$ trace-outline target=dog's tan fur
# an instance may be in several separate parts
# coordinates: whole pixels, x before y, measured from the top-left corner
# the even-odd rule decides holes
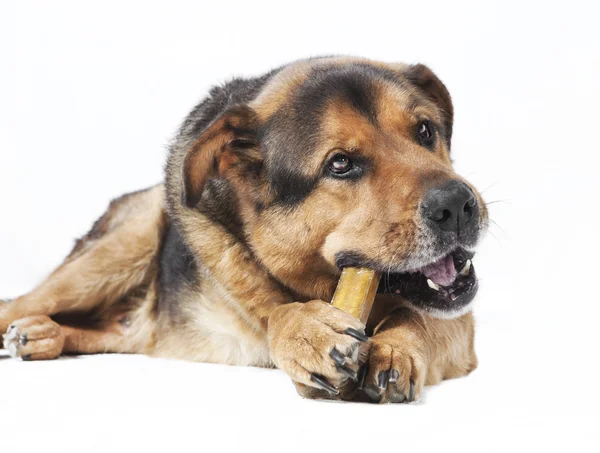
[[[361,399],[353,382],[342,379],[328,356],[333,347],[346,354],[353,354],[357,342],[343,333],[347,328],[364,329],[359,321],[323,302],[331,299],[340,271],[335,265],[335,253],[350,243],[359,252],[379,251],[377,258],[390,263],[408,256],[417,243],[415,210],[425,190],[444,178],[460,178],[453,172],[446,145],[440,140],[434,153],[424,153],[409,140],[411,126],[420,114],[442,121],[444,99],[436,101],[434,96],[411,106],[417,92],[380,82],[376,90],[381,125],[379,130],[342,102],[330,102],[319,140],[320,145],[302,171],[319,171],[322,161],[336,149],[363,150],[378,164],[366,182],[339,191],[336,181],[323,181],[296,209],[256,211],[256,203],[269,204],[271,195],[264,180],[243,170],[260,155],[250,147],[243,156],[230,146],[235,134],[226,125],[265,121],[288,100],[294,90],[317,65],[343,65],[357,60],[403,74],[409,67],[351,59],[314,59],[289,66],[273,78],[250,105],[253,114],[236,110],[211,123],[184,154],[171,158],[182,172],[170,174],[166,186],[162,185],[115,200],[89,234],[80,239],[64,263],[33,291],[0,306],[0,331],[11,327],[4,342],[17,355],[30,360],[56,358],[62,353],[127,352],[235,365],[278,366],[291,376],[301,394],[311,397],[331,397],[311,382],[311,373],[319,373],[341,389],[341,399]],[[453,320],[436,319],[414,310],[400,298],[379,295],[366,328],[372,339],[360,346],[359,357],[370,364],[366,382],[376,384],[380,372],[395,368],[401,372],[393,387],[408,398],[413,380],[415,398],[425,386],[469,373],[478,365],[473,346],[474,322],[470,313]],[[197,284],[182,289],[176,318],[159,309],[157,279],[160,250],[169,222],[175,222],[199,263]],[[214,178],[226,178],[238,194],[239,210],[250,247],[229,230],[199,210],[187,208],[181,200],[180,189],[200,200],[206,181]],[[425,67],[416,74],[432,84],[439,82]],[[395,401],[384,391],[380,402]],[[405,150],[400,154],[389,153],[391,147]]]

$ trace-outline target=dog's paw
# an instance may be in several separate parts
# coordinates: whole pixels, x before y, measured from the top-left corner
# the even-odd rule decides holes
[[[322,301],[315,300],[305,303],[293,303],[282,306],[275,310],[269,320],[268,335],[271,357],[275,365],[289,375],[295,383],[299,393],[303,396],[313,398],[340,396],[340,391],[350,381],[357,382],[361,356],[366,357],[359,347],[360,343],[369,341],[364,332],[364,325],[354,317]]]
[[[12,299],[4,298],[0,298],[0,332],[6,331],[7,327],[11,320],[8,313],[9,303],[12,302]],[[0,335],[0,350],[4,347],[3,341]]]
[[[372,337],[367,365],[368,369],[363,383],[361,383],[361,388],[371,401],[381,403],[394,403],[411,402],[418,399],[425,384],[428,362],[428,356],[423,340],[414,335],[400,335],[396,332],[383,332]]]
[[[6,334],[3,335],[4,346],[12,357],[16,358],[20,357],[23,360],[47,360],[57,358],[62,352],[65,340],[64,335],[59,325],[53,321],[47,316],[33,316],[20,319],[9,325]]]

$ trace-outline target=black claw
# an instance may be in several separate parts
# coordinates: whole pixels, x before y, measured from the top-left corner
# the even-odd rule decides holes
[[[414,382],[411,378],[410,383],[410,388],[409,392],[408,401],[410,402],[414,401]]]
[[[9,326],[7,332],[7,333],[11,331],[11,330],[15,328],[15,326],[16,325],[12,324],[10,325]]]
[[[405,401],[406,399],[405,395],[402,393],[398,393],[394,392],[390,394],[389,393],[388,398],[391,403],[401,403]]]
[[[336,348],[332,349],[330,353],[330,357],[339,365],[341,366],[345,364],[346,359],[345,358]]]
[[[381,396],[380,389],[372,385],[367,385],[363,390],[368,397],[372,400],[375,401],[379,401]]]
[[[29,361],[31,357],[31,354],[26,354],[28,355],[21,356],[21,359],[24,361]]]
[[[339,391],[333,386],[322,376],[313,373],[312,375],[311,373],[311,381],[313,382],[325,390],[335,395],[339,395]]]
[[[379,373],[378,378],[378,385],[380,389],[384,389],[387,387],[388,377],[388,373],[387,371],[383,371]]]
[[[388,382],[393,383],[397,381],[399,377],[399,373],[397,370],[393,369],[392,369],[389,374],[389,378]]]
[[[21,345],[25,346],[26,345],[28,341],[27,334],[25,333],[20,336],[20,340],[19,340]]]
[[[362,364],[359,369],[358,372],[357,380],[359,389],[363,389],[366,376],[367,376],[368,368],[367,364]]]
[[[336,365],[336,369],[342,374],[351,379],[355,381],[357,380],[357,372],[353,370],[348,367],[341,365]]]
[[[352,328],[349,328],[344,331],[344,333],[358,340],[363,342],[367,342],[370,338],[363,333],[357,330]]]

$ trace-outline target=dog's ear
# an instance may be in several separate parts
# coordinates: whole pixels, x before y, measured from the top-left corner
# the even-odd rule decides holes
[[[230,108],[211,123],[194,143],[185,158],[183,166],[183,203],[189,207],[194,207],[199,203],[206,183],[210,179],[223,177],[231,170],[242,167],[250,167],[250,171],[255,170],[262,162],[256,139],[256,114],[250,107],[242,105]]]
[[[405,75],[411,83],[416,86],[432,101],[437,104],[441,110],[444,117],[444,130],[443,132],[448,148],[450,147],[453,123],[453,107],[450,95],[446,87],[438,77],[427,66],[420,64],[408,66]]]

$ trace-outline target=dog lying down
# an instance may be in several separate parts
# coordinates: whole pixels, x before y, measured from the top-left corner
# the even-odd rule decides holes
[[[205,362],[279,368],[289,375],[302,397],[401,403],[418,398],[424,386],[468,374],[478,365],[473,346],[474,324],[470,309],[478,284],[472,260],[475,246],[487,227],[487,208],[475,188],[452,170],[450,152],[453,118],[452,100],[444,84],[426,66],[382,63],[359,58],[329,57],[297,61],[255,78],[236,79],[215,88],[187,116],[170,147],[164,183],[115,199],[86,236],[78,240],[69,256],[41,285],[19,298],[0,304],[0,329],[5,330],[4,345],[12,356],[28,360],[56,359],[60,354],[135,353]],[[344,267],[366,267],[382,274],[373,309],[366,324],[329,304],[341,272]]]

